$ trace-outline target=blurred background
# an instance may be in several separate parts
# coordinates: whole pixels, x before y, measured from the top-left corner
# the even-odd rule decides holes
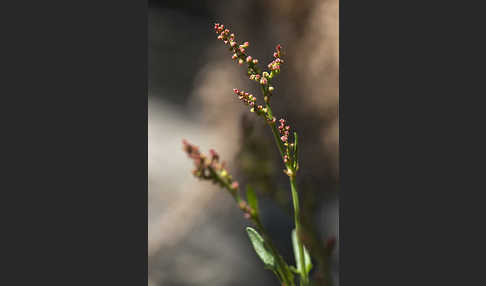
[[[258,97],[258,86],[247,78],[246,69],[231,61],[231,54],[213,31],[214,22],[222,23],[235,33],[237,41],[250,41],[248,53],[259,60],[262,68],[271,61],[275,45],[283,45],[285,64],[274,83],[273,110],[277,118],[284,117],[299,134],[301,168],[298,179],[305,220],[311,235],[311,254],[317,256],[312,274],[319,285],[338,285],[338,243],[333,244],[334,239],[338,240],[339,155],[338,86],[339,33],[338,0],[190,1],[160,1],[150,0],[148,22],[148,66],[149,70],[148,141],[149,203],[148,207],[149,285],[278,285],[278,281],[270,271],[263,269],[263,265],[253,250],[244,229],[249,223],[242,215],[229,194],[208,182],[201,182],[192,176],[193,164],[182,150],[182,138],[198,146],[205,153],[212,148],[218,151],[233,176],[243,186],[250,181],[260,197],[263,223],[288,263],[294,263],[289,232],[293,229],[288,178],[282,173],[282,163],[268,127],[235,98],[231,89],[236,88],[250,91]]]

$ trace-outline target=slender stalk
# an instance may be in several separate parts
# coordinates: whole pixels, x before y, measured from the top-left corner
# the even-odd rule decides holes
[[[301,286],[306,286],[309,282],[308,277],[305,270],[305,262],[304,249],[302,241],[299,235],[302,233],[300,221],[300,210],[298,194],[296,185],[295,180],[296,172],[289,160],[289,162],[285,164],[287,169],[291,171],[289,177],[294,210],[294,219],[295,227],[297,235],[297,241],[300,259],[296,262],[300,264],[301,274],[300,272],[301,281]],[[283,159],[285,154],[284,151],[284,147],[282,142],[280,139],[279,133],[275,124],[270,124],[273,135],[277,146]],[[267,99],[265,103],[270,117],[273,117],[273,115],[270,104]],[[266,90],[262,86],[262,90],[264,97],[267,96]]]
[[[301,285],[308,285],[308,278],[305,269],[305,260],[303,244],[300,235],[302,233],[300,221],[300,213],[299,200],[297,190],[295,183],[295,177],[291,175],[290,180],[291,188],[293,201],[294,211],[294,219],[296,230],[296,234],[300,259],[299,263],[301,271],[300,276],[301,274]]]

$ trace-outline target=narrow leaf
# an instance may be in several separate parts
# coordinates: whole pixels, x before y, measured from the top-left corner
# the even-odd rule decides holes
[[[247,185],[247,190],[246,194],[248,202],[250,206],[257,214],[259,213],[258,200],[257,196],[256,196],[255,192],[251,186]]]
[[[300,258],[300,254],[299,250],[296,230],[294,229],[292,232],[292,241],[294,253],[295,258],[297,267],[297,271],[302,272],[300,262],[299,264]],[[304,245],[304,255],[305,273],[308,274],[312,268],[312,264],[310,256],[307,250]]]
[[[247,227],[246,230],[255,251],[265,265],[267,267],[273,270],[277,269],[276,268],[276,264],[275,259],[271,251],[267,250],[265,247],[263,238],[259,235],[257,231],[250,227]]]

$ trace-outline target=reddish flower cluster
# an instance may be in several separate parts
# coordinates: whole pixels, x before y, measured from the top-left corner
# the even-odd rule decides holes
[[[189,143],[185,140],[183,140],[183,149],[194,162],[196,169],[192,172],[195,176],[201,179],[210,180],[214,183],[219,184],[220,186],[229,190],[235,198],[237,197],[236,192],[239,188],[239,185],[237,181],[233,181],[231,176],[228,173],[223,164],[225,163],[219,164],[219,156],[213,149],[209,150],[210,158],[208,158],[201,153],[198,147]],[[250,207],[246,201],[238,199],[239,203],[238,204],[239,208],[244,212],[244,218],[250,219],[255,216],[255,211]]]
[[[289,125],[285,126],[285,121],[283,118],[279,120],[280,124],[278,127],[278,129],[280,133],[281,137],[280,138],[282,142],[287,143],[289,138],[290,127]]]
[[[280,65],[284,63],[283,59],[281,59],[282,52],[281,51],[281,46],[280,44],[276,46],[276,51],[273,55],[275,59],[271,62],[268,64],[268,68],[273,72],[276,74],[278,74],[280,70]]]
[[[250,107],[250,112],[255,112],[259,115],[266,115],[267,111],[268,110],[261,105],[256,105],[256,97],[251,94],[247,92],[241,91],[235,88],[233,90],[237,97],[238,95],[239,100],[246,104],[246,105]]]
[[[189,143],[185,140],[183,140],[183,146],[184,150],[193,161],[195,166],[195,169],[193,170],[193,174],[198,177],[200,177],[200,178],[209,176],[209,174],[207,174],[206,167],[206,159],[204,155],[200,153],[199,148]]]
[[[256,99],[253,95],[248,93],[248,92],[241,91],[235,88],[236,89],[233,89],[234,92],[239,99],[241,101],[247,105],[251,107],[254,107],[255,105]]]
[[[223,187],[229,187],[231,191],[236,191],[239,187],[237,182],[232,180],[232,177],[230,176],[225,168],[225,163],[219,163],[219,156],[214,150],[210,149],[210,158],[207,157],[198,150],[200,149],[196,146],[191,144],[185,140],[183,140],[183,149],[194,162],[195,168],[193,171],[194,176],[205,180],[209,180]]]
[[[247,54],[247,49],[250,45],[248,41],[242,44],[238,44],[233,33],[222,24],[216,23],[214,26],[214,30],[218,35],[218,39],[222,40],[232,53],[232,59],[241,65],[246,62],[248,66],[248,71],[249,79],[262,85],[264,92],[264,98],[265,103],[268,103],[271,95],[275,88],[269,84],[271,79],[280,72],[280,65],[283,64],[282,56],[281,45],[276,45],[276,50],[273,54],[275,59],[267,65],[270,71],[270,72],[265,71],[261,72],[257,65],[258,64],[258,60]],[[246,105],[250,106],[250,111],[255,112],[259,115],[268,115],[265,107],[260,105],[256,106],[256,99],[250,94],[233,89],[241,101],[243,101]],[[265,116],[268,122],[275,122],[274,118],[270,116]]]
[[[245,42],[239,46],[235,39],[235,36],[232,32],[230,35],[230,30],[224,28],[224,25],[217,23],[213,26],[215,31],[218,35],[218,39],[223,40],[224,44],[229,46],[229,48],[233,53],[232,59],[236,61],[241,65],[245,62],[248,62],[249,69],[254,70],[254,73],[256,73],[255,66],[258,62],[258,60],[251,57],[251,56],[247,55],[246,50],[249,46],[249,42]]]
[[[278,127],[278,131],[280,135],[280,139],[283,143],[285,149],[284,152],[283,161],[285,164],[289,163],[291,159],[290,160],[291,149],[293,149],[288,147],[294,147],[294,144],[292,143],[289,144],[290,135],[290,131],[291,127],[289,125],[285,125],[286,121],[283,118],[279,120],[280,125]]]
[[[248,55],[246,50],[249,46],[249,42],[245,42],[241,45],[238,44],[235,39],[235,35],[231,33],[229,29],[225,29],[224,25],[216,23],[214,27],[215,32],[218,34],[218,39],[222,40],[224,44],[229,46],[229,50],[233,53],[232,58],[233,60],[239,62],[237,63],[241,65],[246,62],[248,66],[248,71],[249,79],[257,82],[262,85],[266,86],[271,78],[278,73],[280,69],[280,65],[284,61],[280,58],[281,54],[281,47],[282,46],[278,45],[274,54],[275,60],[269,64],[270,73],[266,72],[261,73],[260,69],[257,67],[258,59],[254,59],[252,56]],[[275,89],[272,86],[267,89],[271,92]]]
[[[248,71],[249,79],[257,82],[262,86],[264,102],[268,105],[264,106],[256,104],[256,99],[253,95],[246,92],[235,89],[233,91],[243,103],[250,107],[250,111],[262,115],[269,124],[275,124],[277,120],[273,116],[269,106],[269,101],[275,88],[270,85],[270,81],[280,72],[280,67],[284,63],[281,44],[277,45],[273,54],[274,60],[267,64],[269,71],[261,71],[257,66],[258,60],[248,55],[246,50],[249,46],[248,41],[241,45],[236,42],[234,34],[222,24],[216,23],[213,28],[218,35],[218,39],[222,40],[226,46],[227,44],[229,49],[233,54],[232,59],[236,61],[241,65],[246,62],[248,65]],[[283,143],[283,160],[285,164],[294,161],[294,155],[291,150],[294,144],[289,143],[290,126],[285,126],[285,120],[281,119],[277,135]]]

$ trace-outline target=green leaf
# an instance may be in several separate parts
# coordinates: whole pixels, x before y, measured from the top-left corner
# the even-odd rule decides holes
[[[296,259],[297,271],[302,272],[301,270],[301,266],[299,262],[300,260],[300,254],[298,245],[297,234],[295,228],[292,232],[292,241],[295,259]],[[307,250],[304,245],[304,255],[305,273],[308,274],[312,268],[312,264],[310,256]]]
[[[247,185],[247,190],[246,194],[248,202],[250,206],[257,214],[259,213],[258,200],[257,196],[256,196],[255,192],[251,186]]]
[[[247,227],[246,230],[247,232],[254,249],[257,254],[263,262],[266,267],[275,270],[277,269],[276,262],[275,258],[271,251],[267,250],[265,246],[264,239],[259,235],[257,231],[250,227]]]

